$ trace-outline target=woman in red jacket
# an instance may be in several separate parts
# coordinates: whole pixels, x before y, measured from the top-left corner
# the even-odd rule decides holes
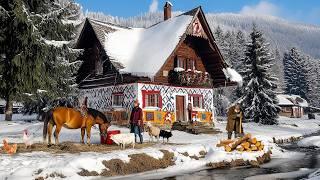
[[[130,119],[130,123],[131,133],[134,133],[135,135],[135,141],[137,142],[136,138],[137,138],[138,135],[140,140],[141,145],[143,142],[143,138],[142,134],[143,130],[143,115],[142,110],[139,106],[139,101],[137,100],[134,101],[134,106],[131,113]]]

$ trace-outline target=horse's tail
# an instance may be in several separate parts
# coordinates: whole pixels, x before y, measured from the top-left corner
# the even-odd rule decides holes
[[[43,142],[45,142],[47,137],[48,124],[49,122],[53,117],[53,110],[48,110],[50,111],[46,112],[42,115],[42,119],[44,123],[43,130]]]

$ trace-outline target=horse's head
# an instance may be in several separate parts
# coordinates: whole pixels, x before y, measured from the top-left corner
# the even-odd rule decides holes
[[[103,123],[99,125],[100,133],[106,133],[109,127],[110,127],[110,123],[106,122],[107,123]]]

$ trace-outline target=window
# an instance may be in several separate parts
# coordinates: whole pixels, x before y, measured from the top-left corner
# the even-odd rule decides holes
[[[160,91],[142,91],[143,101],[143,107],[157,107],[161,108],[162,104],[162,99],[160,93]]]
[[[187,59],[187,69],[195,70],[195,60],[191,59]]]
[[[203,106],[203,96],[201,95],[190,95],[192,100],[192,104],[194,108],[201,108],[202,110]]]
[[[178,57],[177,60],[177,67],[185,69],[185,62],[183,61],[185,61],[182,57]]]
[[[112,96],[112,106],[118,107],[122,107],[123,103],[123,99],[124,99],[123,93],[113,93]]]
[[[176,67],[185,69],[185,70],[189,69],[194,70],[196,69],[196,63],[194,59],[187,59],[183,57],[179,56],[177,56],[176,63]]]

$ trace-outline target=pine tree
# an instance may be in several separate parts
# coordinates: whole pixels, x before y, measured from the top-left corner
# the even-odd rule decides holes
[[[246,38],[243,32],[242,31],[238,31],[236,34],[235,49],[235,53],[234,57],[235,57],[232,61],[232,67],[238,72],[242,75],[244,71],[244,65],[243,67],[245,57],[246,43]],[[239,99],[243,94],[243,86],[240,86],[238,85],[232,94],[233,98],[234,101]]]
[[[277,47],[274,51],[275,63],[274,67],[273,65],[272,67],[272,71],[276,76],[277,74],[278,80],[277,82],[278,86],[277,91],[281,93],[283,93],[284,89],[284,80],[283,73],[284,75],[283,70],[284,69],[283,66],[282,59],[279,51]]]
[[[288,94],[292,94],[299,95],[303,98],[307,99],[308,86],[307,79],[309,68],[310,67],[306,64],[307,62],[307,57],[302,54],[298,49],[294,48],[293,47],[290,51],[284,54],[283,63],[284,69],[285,91]]]
[[[216,42],[222,55],[228,64],[229,62],[230,64],[229,59],[227,56],[227,49],[226,36],[223,31],[220,27],[219,25],[214,31],[214,35],[215,39]]]
[[[35,0],[31,1],[25,0],[6,0],[0,2],[0,27],[1,31],[0,46],[0,52],[2,59],[0,67],[1,80],[0,87],[1,98],[5,99],[7,103],[6,108],[6,120],[11,120],[12,116],[12,101],[26,99],[35,100],[35,94],[44,94],[51,99],[55,99],[60,97],[64,97],[76,90],[74,75],[82,62],[76,60],[80,52],[71,48],[72,43],[71,41],[75,36],[75,28],[73,24],[69,24],[68,18],[75,18],[75,16],[71,16],[78,7],[75,3],[69,1],[69,6],[62,6],[58,1],[44,0]],[[32,96],[25,96],[25,94],[30,95]]]
[[[271,125],[277,123],[278,113],[280,109],[277,104],[277,100],[274,91],[277,87],[275,83],[277,79],[271,74],[271,67],[274,60],[271,54],[269,48],[269,44],[265,40],[263,36],[262,32],[258,31],[254,24],[252,33],[250,34],[250,38],[251,42],[247,44],[245,53],[246,57],[244,62],[245,68],[243,75],[244,79],[245,86],[244,93],[242,97],[240,102],[242,103],[245,110],[245,115],[248,119],[258,123]]]
[[[320,65],[319,60],[311,59],[312,58],[308,59],[308,64],[310,68],[308,72],[308,89],[307,98],[309,102],[309,106],[316,107],[320,108],[320,100],[319,102],[320,96]]]

